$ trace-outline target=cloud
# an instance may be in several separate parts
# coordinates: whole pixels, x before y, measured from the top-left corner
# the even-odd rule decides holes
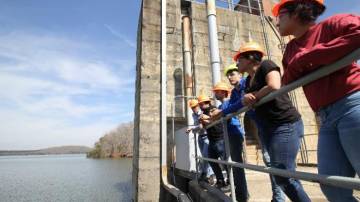
[[[0,137],[4,140],[0,142],[0,149],[31,149],[52,146],[75,144],[84,144],[90,146],[101,136],[106,132],[117,126],[121,122],[126,122],[132,119],[133,96],[135,75],[134,65],[135,61],[127,58],[113,58],[105,57],[106,52],[99,52],[94,44],[89,44],[75,39],[60,37],[52,33],[38,34],[22,32],[12,32],[0,35],[0,123]]]
[[[101,121],[95,124],[83,125],[76,125],[66,124],[66,121],[62,121],[46,118],[48,117],[38,118],[40,117],[29,116],[22,113],[11,111],[2,111],[3,116],[0,116],[0,120],[2,124],[1,131],[1,136],[2,140],[0,143],[0,150],[8,150],[36,149],[45,148],[51,146],[74,145],[82,145],[91,146],[105,133],[111,129],[116,127],[118,123]]]
[[[90,55],[92,50],[96,49],[89,45],[66,39],[54,37],[44,37],[36,36],[20,33],[12,33],[0,37],[0,56],[3,60],[3,64],[0,65],[0,71],[20,71],[45,75],[50,74],[67,82],[73,83],[84,84],[96,88],[119,89],[123,85],[131,84],[134,79],[129,77],[121,78],[121,75],[111,66],[113,65],[103,61],[94,60],[91,55],[86,57],[77,55],[80,51]],[[122,74],[126,73],[126,69],[122,69]]]
[[[124,41],[126,44],[133,48],[136,48],[136,43],[130,40],[125,36],[117,31],[109,25],[108,24],[104,24],[104,25],[110,32],[110,33]]]

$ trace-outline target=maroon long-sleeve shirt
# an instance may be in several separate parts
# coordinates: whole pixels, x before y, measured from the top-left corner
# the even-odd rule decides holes
[[[360,47],[360,16],[348,14],[340,14],[329,18],[311,27],[304,35],[299,38],[294,39],[289,42],[286,48],[283,59],[284,73],[282,80],[285,85],[323,66],[330,64],[345,56]],[[321,108],[337,101],[346,95],[360,90],[360,66],[355,62],[330,75],[313,82],[303,87],[304,92],[313,110],[317,111]]]

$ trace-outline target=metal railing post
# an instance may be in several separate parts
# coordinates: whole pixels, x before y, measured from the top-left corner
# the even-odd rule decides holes
[[[198,158],[197,147],[197,141],[198,143],[197,138],[197,136],[198,132],[193,132],[194,136],[194,140],[195,152],[195,162],[196,172],[196,176],[195,174],[196,181],[198,181],[199,167],[199,161],[200,159]]]
[[[270,167],[260,166],[235,162],[229,162],[215,159],[199,157],[201,159],[206,161],[235,167],[247,169],[264,173],[266,173],[287,178],[293,178],[306,181],[319,183],[332,186],[337,187],[348,189],[360,190],[360,180],[356,178],[347,177],[339,176],[333,176],[310,173],[298,171],[289,171],[289,170]]]
[[[252,14],[252,11],[251,0],[247,0],[248,4],[248,9],[250,14]]]
[[[227,0],[228,2],[228,8],[229,10],[233,10],[233,0]]]
[[[225,149],[226,161],[228,162],[232,162],[231,157],[230,147],[229,142],[228,130],[227,125],[227,120],[223,120],[222,124],[223,124],[224,137]],[[232,202],[236,202],[235,188],[234,183],[233,171],[233,167],[230,165],[227,166],[229,177],[228,175],[229,182],[230,180],[231,194]]]

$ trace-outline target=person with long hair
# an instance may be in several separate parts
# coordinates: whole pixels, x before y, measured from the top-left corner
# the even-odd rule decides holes
[[[282,36],[295,36],[287,45],[283,59],[284,74],[282,80],[284,85],[290,83],[315,70],[338,60],[360,47],[360,16],[352,14],[341,14],[330,17],[321,22],[316,22],[317,18],[324,12],[326,8],[323,0],[282,0],[273,7],[273,15],[277,17],[277,25]],[[318,170],[319,174],[354,177],[356,173],[360,176],[360,91],[360,67],[355,61],[340,70],[302,87],[311,107],[319,116],[321,120],[318,143]],[[321,184],[321,189],[330,202],[349,202],[358,201],[353,195],[353,190],[340,188]]]

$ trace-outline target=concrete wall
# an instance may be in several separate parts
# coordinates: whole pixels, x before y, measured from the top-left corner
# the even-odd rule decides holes
[[[160,100],[160,36],[160,0],[146,0],[142,2],[142,10],[139,19],[137,50],[137,65],[135,105],[134,132],[134,145],[133,168],[133,199],[136,201],[158,201],[160,190]]]
[[[135,201],[158,201],[160,197],[160,21],[160,0],[143,0],[142,9],[139,20],[137,56],[136,102],[135,106],[134,131],[133,185],[133,197]],[[184,93],[182,76],[183,66],[183,53],[181,11],[181,4],[179,0],[167,0],[167,18],[167,62],[168,66],[167,85],[167,115],[172,118],[174,110],[178,129],[184,122],[184,102],[180,100],[173,102],[175,96],[180,95]],[[264,40],[259,17],[258,16],[221,9],[217,9],[217,19],[219,42],[221,58],[221,70],[232,62],[232,57],[241,45],[249,40],[249,33],[251,33],[251,38],[264,46]],[[192,3],[189,14],[192,19],[193,57],[193,66],[197,96],[202,91],[211,95],[211,70],[209,58],[208,31],[205,4]],[[316,146],[317,134],[317,127],[314,115],[308,105],[301,90],[296,90],[297,103],[305,124],[305,132],[311,140],[312,146]],[[268,34],[272,59],[281,67],[281,59],[282,55],[278,45],[279,41],[268,25],[266,29]],[[168,123],[168,146],[173,144],[171,127]],[[226,81],[222,72],[222,80]],[[169,157],[173,151],[169,150]]]
[[[134,139],[133,176],[133,199],[136,201],[159,201],[160,195],[160,96],[160,74],[161,20],[160,12],[161,4],[161,0],[143,0],[142,4],[142,8],[139,19],[137,46],[136,91],[135,98]],[[167,5],[168,27],[167,25],[168,41],[168,64],[169,68],[168,79],[168,94],[174,95],[177,93],[182,95],[181,77],[180,80],[180,86],[175,86],[174,73],[176,69],[182,69],[182,44],[180,6],[180,1],[176,0],[168,0]],[[169,96],[168,101],[168,115],[171,116],[171,105],[173,97]],[[182,114],[181,107],[178,107],[177,114]]]

